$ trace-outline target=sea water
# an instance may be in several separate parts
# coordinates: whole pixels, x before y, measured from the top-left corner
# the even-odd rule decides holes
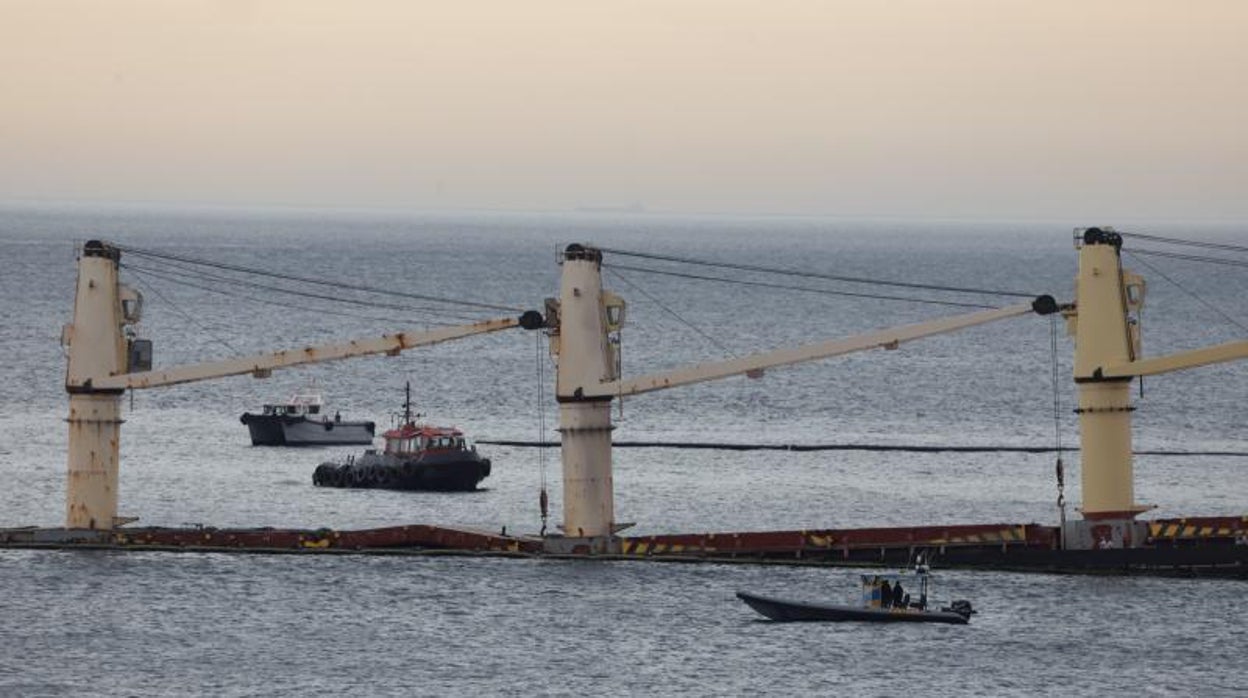
[[[966,627],[767,623],[733,598],[736,590],[841,603],[857,598],[857,571],[829,568],[450,558],[11,551],[0,553],[0,695],[56,695],[855,694],[896,695],[1242,694],[1245,679],[1243,582],[1222,580],[1026,575],[938,570],[937,597],[971,599],[980,613]],[[67,427],[60,329],[72,316],[76,244],[96,237],[141,250],[441,298],[536,310],[558,291],[558,252],[569,243],[837,275],[1051,295],[1070,302],[1076,261],[1071,221],[1010,223],[613,215],[177,209],[158,207],[11,205],[0,210],[0,337],[7,354],[0,391],[0,527],[63,524]],[[542,335],[517,329],[403,353],[278,371],[268,380],[238,377],[139,392],[125,398],[119,514],[140,516],[140,525],[358,528],[425,522],[533,534],[541,527],[537,492],[548,484],[553,526],[562,518],[557,450],[481,446],[494,468],[478,493],[448,494],[314,488],[309,479],[317,463],[357,451],[352,447],[289,449],[251,447],[238,416],[314,383],[343,417],[390,424],[410,380],[418,411],[482,439],[556,439],[551,365]],[[615,412],[616,440],[1044,447],[1077,445],[1070,341],[1061,322],[1027,316],[882,350],[625,399]],[[1055,523],[1054,453],[699,451],[668,449],[615,450],[616,515],[638,534],[962,523]],[[158,367],[515,314],[204,269],[231,282],[191,275],[167,261],[125,253],[123,278],[145,294],[142,335],[154,339]],[[604,283],[629,303],[622,341],[623,371],[631,375],[961,313],[968,308],[719,283],[608,267]],[[1145,354],[1166,353],[1244,337],[1248,284],[1242,268],[1147,257],[1165,279],[1130,255],[1131,247],[1158,248],[1128,237],[1126,263],[1150,281],[1143,325]],[[1138,451],[1244,452],[1246,364],[1214,366],[1145,380],[1135,417]],[[1147,516],[1242,515],[1248,490],[1248,458],[1233,455],[1138,455],[1135,497],[1158,508]],[[857,293],[997,306],[1024,299],[771,276],[608,255],[606,263]],[[1235,226],[1141,223],[1124,230],[1245,243]],[[1079,502],[1078,454],[1066,453],[1069,514]],[[279,293],[286,287],[367,305]]]

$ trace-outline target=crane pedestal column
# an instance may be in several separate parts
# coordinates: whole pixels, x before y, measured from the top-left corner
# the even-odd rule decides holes
[[[1132,453],[1132,435],[1130,393],[1130,380],[1099,381],[1079,384],[1079,415],[1081,442],[1081,481],[1083,497],[1082,513],[1085,519],[1129,519],[1147,508],[1135,504]]]
[[[1132,413],[1135,409],[1130,403],[1131,379],[1106,380],[1086,380],[1078,384],[1081,461],[1082,520],[1067,521],[1062,532],[1064,548],[1071,549],[1127,548],[1142,545],[1147,535],[1147,524],[1135,521],[1137,515],[1152,508],[1135,503],[1132,449]]]
[[[1131,375],[1108,375],[1105,368],[1137,361],[1140,353],[1140,329],[1138,319],[1144,300],[1144,279],[1122,268],[1120,252],[1123,238],[1109,229],[1090,228],[1084,231],[1079,242],[1079,273],[1076,284],[1076,308],[1073,314],[1075,339],[1074,376],[1078,387],[1081,461],[1082,521],[1067,522],[1063,535],[1065,547],[1074,549],[1134,547],[1143,543],[1147,530],[1133,518],[1149,508],[1135,503],[1132,452],[1132,406],[1130,402]]]
[[[120,250],[104,242],[93,240],[85,243],[80,256],[73,319],[63,331],[62,340],[68,353],[65,387],[69,397],[66,514],[66,528],[110,530],[114,527],[118,504],[120,417],[122,389],[95,385],[96,380],[124,373],[127,368],[127,341],[123,328],[137,322],[140,316],[141,296],[118,281]],[[123,306],[123,293],[130,301]]]
[[[66,527],[73,529],[94,529],[109,530],[113,528],[118,506],[119,462],[120,414],[121,395],[116,393],[90,393],[86,394],[71,394],[69,414],[68,465],[66,496],[67,514]]]
[[[614,539],[615,515],[613,503],[611,397],[591,394],[601,383],[618,379],[618,358],[611,341],[612,331],[618,331],[620,318],[611,319],[608,309],[609,294],[602,288],[600,249],[572,243],[564,251],[560,296],[555,306],[558,319],[551,333],[552,352],[557,358],[556,396],[559,400],[563,489],[563,537],[555,536],[547,539],[547,550],[555,553],[579,551],[586,553],[613,552],[618,546]]]
[[[611,423],[611,402],[607,400],[584,400],[560,403],[560,421],[564,511],[564,534],[570,538],[586,539],[609,538],[613,533],[614,520],[611,433],[614,428]]]

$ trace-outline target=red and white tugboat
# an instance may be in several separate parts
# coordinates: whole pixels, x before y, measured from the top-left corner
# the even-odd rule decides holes
[[[475,445],[457,428],[418,424],[413,421],[409,382],[407,386],[403,423],[398,427],[383,433],[384,450],[368,449],[360,456],[351,456],[342,461],[324,462],[317,467],[313,475],[313,484],[321,487],[374,488],[399,490],[474,491],[480,482],[491,473],[491,461],[478,453]]]

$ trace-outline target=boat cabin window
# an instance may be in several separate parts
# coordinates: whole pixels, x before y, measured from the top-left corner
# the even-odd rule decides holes
[[[263,415],[272,415],[274,412],[274,407],[271,405],[265,405],[263,408]]]
[[[312,405],[307,408],[309,414],[315,414],[319,413],[319,405]]]
[[[429,439],[429,447],[434,448],[454,448],[456,444],[454,437],[446,436],[440,436]]]

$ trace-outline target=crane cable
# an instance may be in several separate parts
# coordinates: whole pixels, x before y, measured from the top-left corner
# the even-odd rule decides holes
[[[710,281],[759,287],[799,291],[827,295],[884,300],[891,300],[958,307],[990,309],[997,307],[985,304],[971,303],[865,293],[816,288],[805,286],[798,286],[694,274],[625,265],[603,263],[603,267],[609,270],[624,270],[689,279]]]
[[[1226,243],[1218,243],[1166,237],[1142,233],[1120,232],[1119,234],[1124,237],[1131,237],[1149,241],[1167,244],[1180,245],[1236,252],[1243,252],[1248,253],[1248,246],[1237,245]]]
[[[278,306],[299,309],[315,313],[393,322],[396,318],[384,318],[347,313],[323,308],[303,306],[226,290],[222,288],[200,284],[145,267],[138,266],[128,263],[122,263],[120,267],[135,274],[159,278],[167,282],[231,297]],[[426,312],[410,308],[402,305],[360,301],[353,299],[345,299],[327,295],[289,290],[238,280],[239,285],[259,288],[296,296],[383,310],[398,310],[408,312]],[[425,320],[423,324],[445,326],[449,326],[453,323]],[[431,311],[438,314],[465,319],[472,319],[465,316],[448,315],[439,311]],[[407,319],[410,324],[419,324]]]
[[[158,272],[175,278],[181,276],[227,285],[233,285],[297,296],[329,300],[335,302],[387,309],[397,309],[413,312],[419,311],[464,319],[470,316],[456,314],[451,310],[437,306],[385,303],[378,301],[368,301],[323,294],[305,290],[299,290],[216,274],[192,267],[183,266],[182,263],[165,261],[166,266]],[[124,268],[135,268],[155,274],[158,270],[127,262],[120,265]]]
[[[1146,255],[1213,264],[1237,267],[1248,267],[1248,260],[1241,260],[1217,257],[1170,252],[1145,248],[1131,248],[1130,251],[1137,255]]]
[[[1064,548],[1064,535],[1066,519],[1066,511],[1064,489],[1064,476],[1063,449],[1061,435],[1061,415],[1060,376],[1058,352],[1057,314],[1052,314],[1050,320],[1051,374],[1053,390],[1053,410],[1055,449],[1057,454],[1055,467],[1057,491],[1057,505],[1061,527],[1059,529],[1059,547]]]
[[[544,385],[544,366],[542,352],[542,344],[543,332],[536,333],[535,346],[538,413],[539,443],[544,443],[546,437]],[[547,484],[545,448],[538,448],[540,483],[539,502],[541,522],[540,536],[545,537],[547,528],[549,512],[549,501]]]
[[[469,307],[512,312],[522,312],[524,308],[412,293],[358,284],[331,281],[292,274],[273,272],[246,266],[218,262],[124,246],[116,246],[122,252],[144,257],[183,262],[189,264],[207,266],[220,269],[330,287],[444,303]]]
[[[755,272],[768,273],[793,276],[917,289],[1029,298],[1033,298],[1038,294],[1006,290],[985,289],[910,282],[892,281],[862,277],[847,276],[787,269],[740,263],[718,262],[664,254],[638,252],[607,248],[599,248],[602,252],[653,260]]]
[[[616,269],[608,267],[608,271],[615,277],[619,279],[657,305],[664,311],[725,353],[732,353],[724,344],[686,319],[643,288],[622,275]]]
[[[1123,250],[1136,261],[1146,267],[1151,271],[1170,283],[1220,316],[1229,323],[1234,325],[1241,330],[1248,331],[1248,327],[1236,320],[1209,301],[1184,286],[1138,255],[1135,250]]]
[[[142,286],[154,294],[158,298],[167,304],[192,325],[211,338],[233,352],[239,353],[238,349],[213,333],[190,314],[158,290],[145,276],[134,269],[130,270]]]

